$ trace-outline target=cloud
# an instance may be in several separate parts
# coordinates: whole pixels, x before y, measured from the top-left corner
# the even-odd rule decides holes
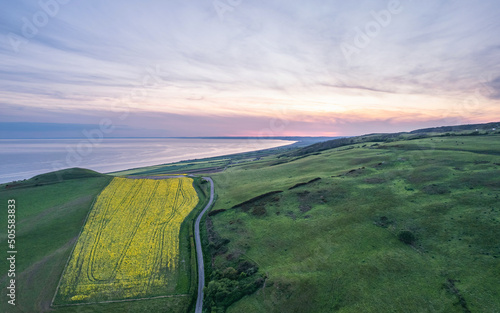
[[[500,76],[499,76],[497,77],[487,84],[488,87],[486,91],[491,99],[500,99]]]
[[[352,2],[319,0],[304,1],[244,1],[224,13],[223,20],[211,1],[149,1],[143,4],[133,1],[107,2],[88,0],[60,5],[57,13],[16,51],[12,50],[9,33],[22,37],[23,19],[33,20],[33,16],[43,10],[36,1],[18,1],[6,3],[0,15],[0,97],[10,108],[2,108],[24,121],[39,121],[40,115],[48,122],[56,122],[54,116],[92,116],[112,115],[118,110],[131,109],[131,115],[158,114],[186,116],[185,121],[200,123],[192,131],[204,135],[206,126],[215,127],[217,135],[232,131],[222,124],[214,125],[209,120],[225,121],[229,117],[237,117],[248,132],[257,132],[263,119],[272,119],[277,110],[292,120],[310,116],[321,117],[355,112],[372,128],[380,127],[380,108],[406,116],[413,115],[416,122],[425,123],[413,114],[417,108],[428,111],[427,120],[438,122],[448,112],[455,112],[463,100],[473,95],[485,84],[496,91],[489,94],[482,93],[481,103],[483,111],[493,114],[491,118],[498,119],[498,67],[500,52],[500,21],[496,13],[500,8],[498,1],[491,0],[474,3],[442,0],[430,2],[400,0],[402,12],[391,15],[389,23],[368,39],[368,44],[347,61],[341,49],[343,43],[354,45],[357,37],[376,21],[373,15],[387,9],[389,0]],[[477,111],[460,109],[463,120],[482,119]],[[122,122],[133,123],[133,117]],[[311,125],[303,129],[317,129]]]

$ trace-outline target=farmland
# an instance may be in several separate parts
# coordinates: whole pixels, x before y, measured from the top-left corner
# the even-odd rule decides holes
[[[160,180],[114,178],[98,197],[81,234],[62,278],[56,303],[87,302],[148,297],[172,294],[176,294],[176,269],[179,265],[179,234],[181,224],[199,201],[191,179],[183,177],[174,179]]]

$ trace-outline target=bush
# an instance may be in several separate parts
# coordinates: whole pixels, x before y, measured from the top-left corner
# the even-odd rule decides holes
[[[399,240],[406,244],[408,244],[410,245],[414,243],[416,239],[415,235],[410,231],[406,230],[402,231],[400,231],[398,235]]]
[[[222,276],[225,278],[227,278],[233,280],[237,280],[239,276],[239,272],[235,269],[232,267],[228,267],[222,272]]]
[[[387,228],[391,223],[392,225],[392,221],[390,221],[386,216],[382,216],[377,220],[375,221],[375,225],[385,228]]]
[[[253,262],[246,261],[242,261],[244,262],[239,263],[237,269],[239,273],[243,272],[250,276],[258,272],[258,267],[257,265],[252,263]]]
[[[264,283],[264,277],[259,277],[256,279],[252,278],[248,278],[236,280],[225,278],[210,281],[208,285],[204,290],[205,295],[204,304],[209,312],[225,312],[226,308],[235,302],[247,295],[251,295],[258,289],[262,287]]]

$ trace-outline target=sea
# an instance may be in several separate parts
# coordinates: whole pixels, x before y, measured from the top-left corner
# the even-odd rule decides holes
[[[28,179],[36,175],[66,168],[78,167],[90,169],[103,173],[107,173],[134,168],[170,163],[186,160],[191,160],[273,148],[293,144],[295,141],[270,139],[218,139],[172,138],[95,138],[91,139],[0,139],[0,183],[4,183],[19,180]]]

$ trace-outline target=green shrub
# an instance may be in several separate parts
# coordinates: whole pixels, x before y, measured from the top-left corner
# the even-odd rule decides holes
[[[208,285],[204,290],[205,295],[204,304],[209,312],[225,312],[226,308],[235,302],[247,295],[251,295],[258,289],[262,287],[264,283],[264,277],[251,278],[247,278],[235,280],[224,278],[210,281]]]
[[[414,243],[416,239],[415,235],[410,231],[406,230],[402,230],[404,231],[400,231],[398,235],[399,240],[406,244],[408,244],[410,245]]]

